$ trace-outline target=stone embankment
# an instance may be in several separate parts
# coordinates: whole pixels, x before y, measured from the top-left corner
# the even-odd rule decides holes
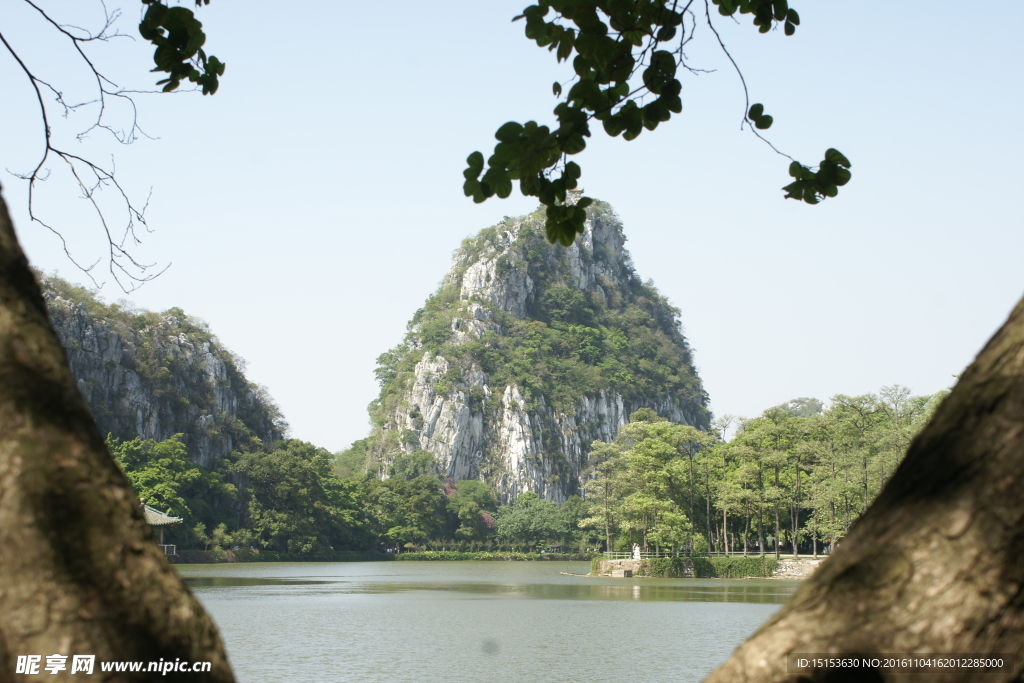
[[[619,572],[626,571],[632,576],[653,576],[651,560],[647,559],[638,560],[632,559],[623,560],[596,560],[592,568],[591,576],[623,576]],[[799,559],[800,560],[784,559],[778,561],[770,575],[763,578],[799,580],[807,578],[815,572],[823,560]],[[672,578],[693,578],[698,577],[693,560],[682,560],[679,573]]]
[[[780,560],[771,578],[788,579],[796,579],[798,580],[807,578],[815,572],[823,560],[798,560]]]
[[[624,570],[631,572],[631,576],[650,576],[654,573],[651,570],[651,560],[641,560],[628,559],[624,560],[597,560],[592,576],[613,576],[613,572]],[[682,574],[680,578],[694,578],[695,574],[692,562],[687,561],[683,563]]]

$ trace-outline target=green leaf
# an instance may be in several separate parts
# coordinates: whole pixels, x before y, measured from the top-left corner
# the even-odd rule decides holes
[[[781,21],[785,19],[789,8],[787,0],[774,0],[773,5],[774,13],[774,17],[777,21]]]
[[[603,121],[603,126],[607,134],[612,137],[615,137],[622,133],[625,127],[625,123],[621,116],[613,115]]]
[[[830,148],[825,153],[825,160],[835,164],[849,168],[851,165],[848,159],[844,155],[834,148]]]
[[[794,35],[795,31],[795,26],[790,21],[786,21],[784,25],[784,32],[786,36],[790,36]]]
[[[586,142],[582,134],[574,134],[565,140],[562,145],[562,149],[565,154],[576,154],[584,150],[586,146]]]
[[[800,178],[804,169],[803,165],[796,161],[793,161],[789,166],[789,173],[792,177],[796,178]]]
[[[503,125],[495,132],[495,138],[502,142],[510,142],[515,140],[523,133],[523,125],[513,121]],[[481,164],[482,162],[482,154],[481,156]]]
[[[798,14],[795,9],[789,9],[786,17],[787,21],[791,23],[795,26],[800,26],[800,19]]]
[[[658,41],[662,42],[666,42],[670,40],[675,36],[676,32],[675,27],[669,26],[664,26],[660,28],[656,36]]]
[[[512,180],[506,177],[495,183],[495,192],[498,197],[504,199],[511,195],[512,187]]]
[[[560,83],[556,81],[552,86],[552,91],[555,97],[560,97],[562,91],[562,87]]]
[[[163,21],[163,25],[172,31],[179,29],[187,29],[190,20],[194,18],[194,14],[191,10],[178,6],[169,8]]]
[[[165,5],[161,3],[154,3],[149,5],[149,6],[143,20],[146,24],[152,27],[156,27],[162,25],[167,14],[169,8]]]
[[[642,110],[643,114],[643,125],[649,130],[654,130],[660,122],[667,120],[671,116],[668,110],[660,100],[656,100],[644,106]]]
[[[566,60],[570,55],[573,49],[573,41],[571,33],[564,35],[560,42],[556,54],[556,58],[558,62]]]
[[[756,120],[762,116],[764,111],[764,107],[763,104],[757,103],[750,107],[750,109],[748,113],[748,117],[752,120]]]
[[[755,125],[758,129],[762,129],[762,130],[770,128],[773,122],[773,117],[769,115],[765,115],[760,117],[755,120]]]

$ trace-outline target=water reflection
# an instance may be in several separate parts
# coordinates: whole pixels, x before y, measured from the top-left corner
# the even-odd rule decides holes
[[[297,680],[446,682],[453,681],[534,681],[539,679],[596,683],[618,681],[643,662],[643,678],[673,681],[699,681],[775,611],[796,588],[796,581],[623,578],[619,579],[561,575],[586,573],[587,563],[473,562],[381,562],[377,563],[285,563],[179,566],[180,572],[218,623],[239,683],[271,683]]]
[[[193,577],[185,576],[184,580],[186,584],[193,589],[213,587],[267,586],[272,585],[305,585],[326,584],[331,582],[320,580],[309,580],[282,578],[260,577]]]
[[[295,564],[288,568],[324,573],[317,576],[261,576],[250,574],[257,566],[271,572],[283,569],[282,565],[224,565],[179,567],[186,583],[201,595],[204,589],[217,588],[296,587],[290,594],[388,594],[418,591],[443,593],[451,597],[468,596],[519,597],[546,600],[612,600],[722,602],[782,605],[793,592],[796,582],[765,580],[663,579],[637,577],[625,579],[561,575],[558,571],[533,563],[502,564],[499,568],[479,567],[480,563],[450,563],[426,562],[401,564],[365,563],[359,565],[364,571],[333,575],[339,566],[325,563],[312,565]],[[249,576],[201,575],[205,573],[220,573],[234,569]]]

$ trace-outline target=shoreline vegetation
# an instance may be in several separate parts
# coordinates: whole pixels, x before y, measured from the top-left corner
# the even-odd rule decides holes
[[[347,551],[340,551],[313,558],[305,554],[292,554],[252,549],[234,549],[214,551],[186,550],[169,559],[176,564],[249,563],[262,562],[368,562],[391,561],[503,561],[590,562],[590,573],[584,576],[607,576],[604,554],[586,553],[549,553],[432,551],[399,553]],[[781,563],[773,557],[670,557],[639,560],[632,576],[652,578],[721,578],[734,579],[757,578],[773,578]]]
[[[363,562],[386,561],[553,561],[590,561],[604,557],[599,553],[533,553],[482,551],[478,552],[436,551],[393,553],[370,551],[338,551],[317,556],[283,553],[268,550],[240,549],[225,550],[183,550],[178,555],[169,557],[173,564],[251,563],[256,562]]]
[[[478,480],[453,480],[437,473],[440,466],[430,453],[421,452],[395,458],[383,480],[367,470],[359,479],[337,469],[338,458],[315,445],[291,439],[237,450],[210,470],[194,463],[179,435],[161,442],[109,439],[112,453],[145,504],[182,518],[183,524],[166,529],[166,544],[176,546],[182,562],[429,560],[484,559],[565,559],[564,554],[544,551],[572,550],[573,559],[588,560],[596,550],[626,553],[635,546],[661,556],[705,557],[720,554],[752,556],[828,555],[890,475],[938,397],[914,397],[903,389],[889,391],[915,418],[900,413],[898,435],[883,418],[887,407],[872,397],[857,398],[861,413],[836,404],[829,412],[795,417],[800,408],[772,408],[763,417],[743,423],[732,441],[663,419],[650,409],[636,410],[612,442],[594,442],[583,496],[573,495],[560,504],[529,491],[504,504],[493,484]],[[692,569],[699,576],[735,576],[729,564]],[[405,551],[393,556],[378,551],[385,547]],[[763,569],[742,575],[769,575]]]

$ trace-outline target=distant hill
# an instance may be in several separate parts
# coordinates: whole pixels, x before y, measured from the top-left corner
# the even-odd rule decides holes
[[[160,441],[182,432],[192,461],[208,467],[254,436],[267,443],[281,439],[287,425],[265,390],[246,380],[242,361],[225,348],[202,321],[189,317],[177,307],[160,313],[133,308],[130,303],[106,304],[89,290],[55,277],[38,274],[52,323],[66,351],[73,376],[101,431],[122,439],[142,438]]]
[[[815,398],[801,397],[776,406],[788,412],[794,417],[803,418],[822,413],[824,407],[822,401]]]

